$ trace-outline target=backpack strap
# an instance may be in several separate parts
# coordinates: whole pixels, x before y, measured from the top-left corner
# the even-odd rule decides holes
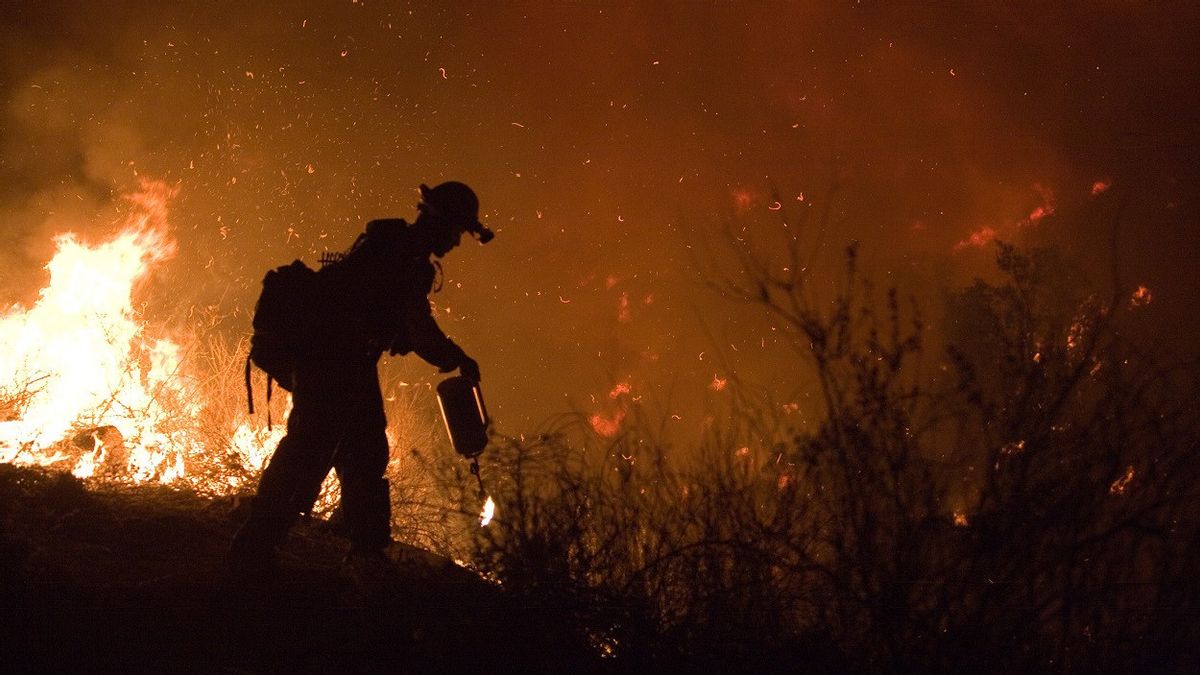
[[[251,373],[252,362],[249,356],[247,356],[245,368],[245,382],[247,393],[248,413],[253,416],[255,413],[252,388]],[[270,409],[274,379],[268,374],[267,379],[266,397],[267,405],[267,417],[268,429],[272,428],[271,407]]]
[[[251,380],[251,371],[252,363],[249,354],[246,359],[245,368],[245,383],[247,394],[248,411],[250,415],[254,414],[253,394]]]

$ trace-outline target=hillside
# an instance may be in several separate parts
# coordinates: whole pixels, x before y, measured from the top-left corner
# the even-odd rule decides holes
[[[345,546],[322,521],[300,524],[283,552],[280,578],[260,586],[233,585],[221,580],[221,558],[245,504],[237,499],[213,500],[159,486],[95,490],[69,475],[0,465],[0,648],[8,672],[34,671],[279,672],[420,668],[545,671],[597,666],[585,649],[567,637],[560,620],[524,610],[493,585],[448,560],[398,544],[392,549],[396,569],[370,593],[338,571]]]

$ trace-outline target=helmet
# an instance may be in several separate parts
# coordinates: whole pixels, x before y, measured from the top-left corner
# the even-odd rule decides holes
[[[482,243],[486,243],[494,237],[494,233],[478,221],[479,201],[473,190],[462,182],[448,181],[431,188],[424,184],[420,185],[421,203],[417,206],[421,212],[462,226],[464,230],[471,233]]]

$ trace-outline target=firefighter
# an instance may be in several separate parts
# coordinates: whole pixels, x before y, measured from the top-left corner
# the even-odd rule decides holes
[[[293,407],[287,422],[287,431],[263,472],[248,519],[235,536],[226,560],[231,573],[244,576],[267,576],[275,569],[277,549],[296,520],[311,509],[329,469],[336,469],[340,483],[343,524],[352,545],[346,561],[383,560],[390,540],[390,492],[385,474],[389,457],[386,422],[376,364],[385,350],[396,356],[413,352],[445,373],[457,369],[461,375],[479,382],[479,365],[438,327],[427,298],[441,269],[438,260],[458,246],[465,232],[485,244],[494,234],[477,220],[479,203],[475,193],[461,182],[446,182],[432,188],[421,185],[416,222],[392,219],[370,221],[353,246],[340,260],[322,268],[317,275],[314,319],[292,375]]]

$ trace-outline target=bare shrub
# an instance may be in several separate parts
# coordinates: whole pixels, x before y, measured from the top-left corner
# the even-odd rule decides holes
[[[646,420],[630,419],[625,434],[609,441],[592,435],[581,420],[564,420],[540,435],[503,439],[490,454],[497,521],[475,532],[472,562],[494,573],[506,590],[546,609],[549,623],[573,625],[575,636],[633,663],[694,660],[742,668],[796,657],[815,670],[863,667],[905,670],[1181,667],[1195,657],[1196,629],[1185,618],[1200,596],[1188,571],[1197,565],[1196,488],[1200,466],[1195,363],[1163,368],[1144,357],[1114,329],[1131,312],[1123,292],[1104,302],[1087,293],[1067,298],[1047,281],[1052,258],[1001,246],[997,260],[1003,282],[976,284],[950,300],[970,334],[987,337],[950,350],[943,372],[923,373],[924,329],[916,305],[892,290],[877,292],[857,273],[857,249],[846,251],[845,273],[829,301],[815,301],[796,258],[781,266],[748,260],[724,291],[768,309],[814,377],[824,409],[810,425],[796,428],[777,410],[733,409],[728,428],[712,428],[700,447],[678,452],[654,437]],[[472,494],[463,489],[456,495],[469,512]]]

